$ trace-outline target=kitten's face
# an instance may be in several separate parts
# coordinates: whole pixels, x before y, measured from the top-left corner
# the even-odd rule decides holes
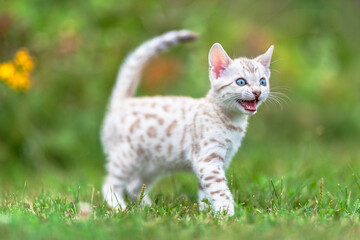
[[[235,113],[255,114],[257,112],[257,108],[266,100],[270,92],[270,83],[269,85],[270,72],[269,68],[273,47],[271,46],[267,52],[254,59],[240,58],[231,60],[221,46],[220,44],[214,44],[209,53],[210,73],[210,78],[213,92],[217,102],[219,103],[222,108],[230,112]]]

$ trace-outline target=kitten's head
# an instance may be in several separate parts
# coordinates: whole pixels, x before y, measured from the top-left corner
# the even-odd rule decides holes
[[[218,104],[224,109],[230,112],[235,113],[255,114],[258,106],[266,100],[270,93],[270,86],[269,81],[270,75],[270,71],[269,67],[273,50],[273,45],[263,54],[253,59],[243,58],[231,59],[219,43],[215,43],[211,48],[209,54],[209,62],[210,66],[209,75],[211,83],[212,94]]]

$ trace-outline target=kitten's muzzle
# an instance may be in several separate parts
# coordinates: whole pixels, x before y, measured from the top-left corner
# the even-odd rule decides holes
[[[261,91],[253,90],[252,93],[254,97],[254,99],[237,99],[237,101],[244,109],[245,110],[249,112],[255,113],[257,109],[257,105],[260,100],[259,100],[261,93]]]
[[[261,93],[261,92],[262,91],[252,91],[252,92],[255,97],[257,101],[259,97],[260,97]]]

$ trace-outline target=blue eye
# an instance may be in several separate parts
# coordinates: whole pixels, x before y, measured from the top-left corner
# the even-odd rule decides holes
[[[246,85],[246,83],[247,83],[245,79],[241,78],[240,78],[235,81],[237,85],[242,86]]]
[[[265,86],[266,86],[266,82],[265,78],[261,78],[260,81],[260,85]]]

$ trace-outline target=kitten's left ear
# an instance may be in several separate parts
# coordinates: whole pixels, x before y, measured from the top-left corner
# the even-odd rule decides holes
[[[272,44],[269,48],[264,54],[260,55],[253,60],[255,60],[262,64],[265,68],[269,68],[270,67],[271,59],[274,47]]]
[[[214,74],[215,72],[215,78],[218,78],[225,69],[229,66],[232,61],[232,60],[227,54],[220,44],[219,43],[215,43],[211,48],[209,54],[209,58],[210,72],[211,70]]]

